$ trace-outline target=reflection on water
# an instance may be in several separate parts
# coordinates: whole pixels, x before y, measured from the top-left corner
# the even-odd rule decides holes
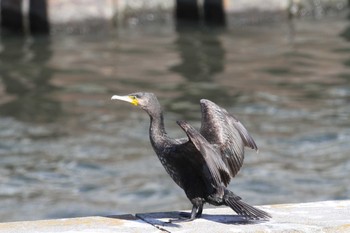
[[[140,32],[127,30],[117,35],[72,36],[22,40],[2,37],[0,51],[0,220],[4,221],[119,213],[187,209],[190,205],[181,189],[177,187],[165,172],[151,148],[148,137],[148,116],[142,111],[124,103],[110,102],[111,94],[124,94],[142,90],[156,92],[166,112],[166,127],[171,136],[184,136],[174,121],[178,119],[186,119],[198,127],[200,123],[199,98],[207,98],[213,100],[238,116],[245,124],[255,139],[260,149],[259,155],[248,150],[243,170],[229,187],[252,204],[261,204],[339,199],[349,199],[350,191],[347,183],[350,167],[349,155],[350,71],[349,65],[350,45],[346,35],[350,22],[340,17],[311,21],[305,20],[295,21],[292,29],[286,23],[239,27],[219,31],[211,29],[185,30],[172,31],[166,26]]]
[[[176,112],[177,111],[184,112],[189,106],[183,103],[190,102],[192,104],[198,105],[198,100],[202,98],[203,93],[206,93],[206,98],[210,99],[214,101],[218,101],[226,99],[228,95],[224,87],[220,85],[213,85],[214,81],[213,79],[215,75],[223,71],[225,59],[225,51],[219,38],[222,31],[215,28],[200,27],[195,29],[183,28],[177,26],[177,38],[175,41],[176,48],[181,59],[179,64],[176,64],[170,68],[170,71],[176,72],[186,80],[173,88],[182,94],[177,97],[172,99],[173,105],[171,109]],[[215,94],[218,90],[222,93],[219,96]]]
[[[58,117],[61,111],[60,103],[52,98],[50,94],[54,88],[50,81],[52,71],[46,65],[51,56],[50,45],[49,38],[44,37],[33,40],[24,40],[21,38],[12,38],[9,40],[4,40],[1,53],[1,79],[4,90],[9,97],[13,98],[0,106],[0,114],[3,116],[11,116],[23,121],[38,122],[49,122]]]

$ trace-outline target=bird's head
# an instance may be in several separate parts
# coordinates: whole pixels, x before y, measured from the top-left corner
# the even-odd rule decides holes
[[[160,110],[160,105],[156,97],[153,93],[142,92],[139,92],[130,94],[124,96],[114,95],[110,98],[113,100],[119,100],[128,102],[132,104],[141,108],[150,114],[157,112]]]

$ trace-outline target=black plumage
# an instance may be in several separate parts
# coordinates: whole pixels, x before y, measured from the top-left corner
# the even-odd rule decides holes
[[[200,100],[202,114],[201,127],[199,131],[194,128],[185,121],[177,121],[178,125],[184,130],[188,138],[174,139],[169,137],[165,130],[162,110],[158,100],[153,93],[145,93],[141,92],[127,95],[128,96],[114,96],[111,98],[126,101],[140,107],[148,113],[150,117],[150,125],[149,132],[150,140],[154,150],[165,169],[175,182],[179,186],[184,190],[193,207],[190,216],[187,220],[191,220],[201,216],[204,203],[208,203],[216,206],[223,205],[229,206],[237,213],[249,219],[268,219],[271,215],[242,201],[241,198],[226,188],[230,181],[238,172],[243,164],[244,156],[244,147],[248,147],[257,151],[258,149],[254,141],[242,123],[224,109],[212,102],[204,99]]]

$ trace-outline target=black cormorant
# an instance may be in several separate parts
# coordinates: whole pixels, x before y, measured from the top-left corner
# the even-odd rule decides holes
[[[126,101],[145,110],[150,115],[150,125],[149,132],[150,140],[154,150],[165,169],[175,182],[179,186],[184,190],[193,207],[189,218],[185,219],[189,221],[201,216],[204,203],[209,203],[216,206],[223,205],[229,206],[237,213],[249,219],[266,219],[271,218],[269,214],[250,205],[242,201],[241,198],[226,188],[230,181],[238,172],[242,165],[244,157],[244,147],[248,147],[258,151],[257,146],[253,139],[240,121],[224,109],[209,100],[203,99],[200,100],[202,116],[200,130],[198,131],[185,121],[177,121],[177,123],[185,132],[188,138],[176,139],[169,137],[165,130],[162,109],[156,96],[152,93],[139,92],[123,96],[114,95],[111,99]]]

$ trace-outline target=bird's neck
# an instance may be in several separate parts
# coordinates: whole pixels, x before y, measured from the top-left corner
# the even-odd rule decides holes
[[[163,114],[160,110],[158,114],[150,115],[150,125],[149,132],[150,138],[152,145],[154,148],[158,148],[160,146],[158,145],[163,145],[165,140],[167,140],[167,134],[165,130],[164,123]]]

